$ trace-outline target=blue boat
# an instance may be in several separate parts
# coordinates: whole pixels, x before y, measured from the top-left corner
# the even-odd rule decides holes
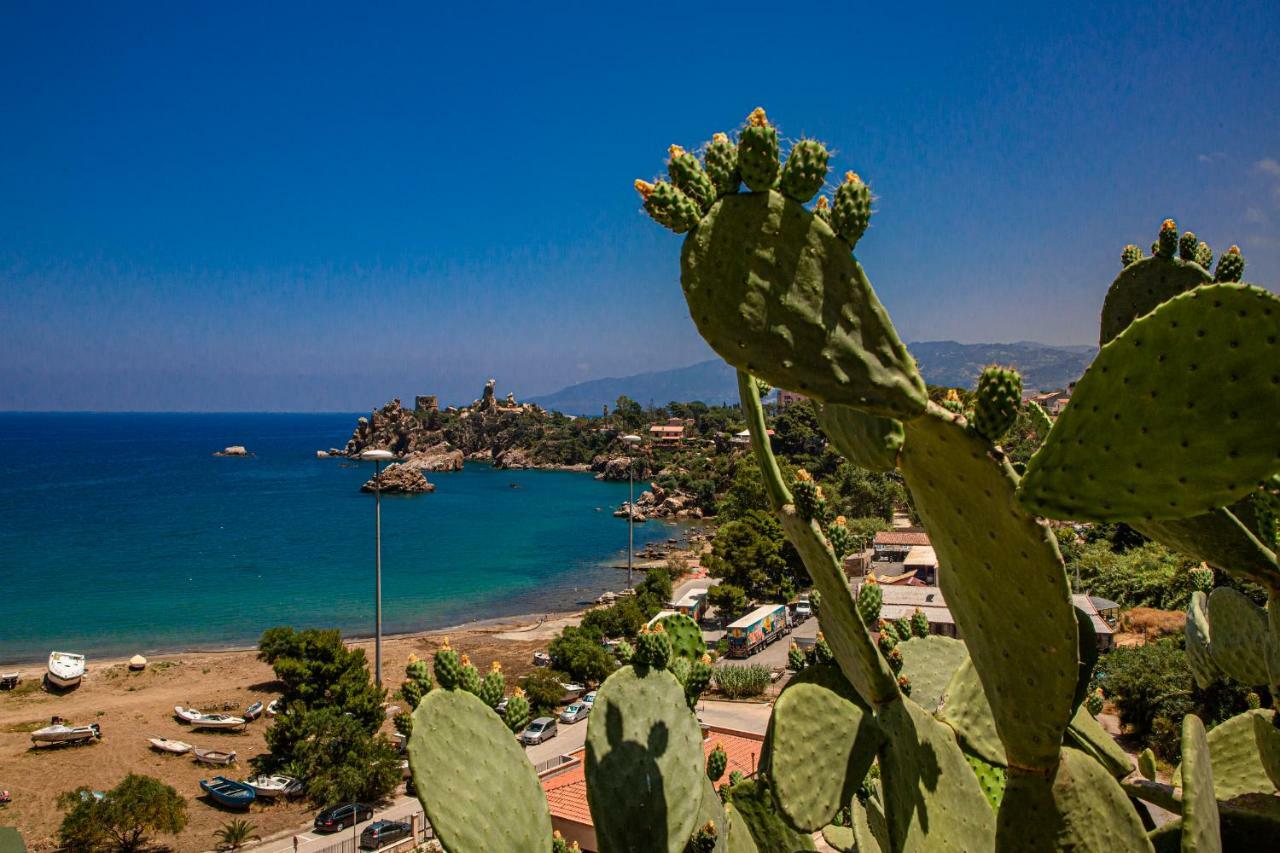
[[[255,791],[249,785],[217,775],[213,780],[200,780],[200,786],[211,798],[222,805],[232,808],[248,808],[256,796]]]

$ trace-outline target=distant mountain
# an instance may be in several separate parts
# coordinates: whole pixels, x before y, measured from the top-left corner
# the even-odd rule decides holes
[[[1080,378],[1098,350],[1092,346],[1051,346],[1033,342],[1018,342],[1003,344],[962,344],[952,341],[933,341],[907,344],[928,383],[973,388],[983,367],[993,363],[1017,367],[1023,374],[1025,388],[1043,390],[1062,388]],[[737,402],[736,372],[720,359],[713,359],[685,367],[621,377],[603,378],[576,384],[530,400],[548,409],[573,414],[598,415],[605,404],[612,408],[617,398],[624,394],[646,406],[651,402],[659,406],[674,400],[684,402],[698,400],[711,404]]]

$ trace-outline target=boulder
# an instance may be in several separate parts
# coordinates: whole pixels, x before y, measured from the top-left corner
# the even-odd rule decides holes
[[[428,482],[421,468],[397,463],[384,468],[378,478],[381,492],[385,494],[416,494],[433,492],[435,488],[434,484]],[[371,478],[361,487],[361,491],[367,493],[375,491],[375,479]]]
[[[462,470],[464,462],[464,455],[462,451],[453,447],[447,442],[441,442],[419,450],[415,451],[404,457],[401,464],[432,472],[443,471],[447,472]]]
[[[245,446],[236,445],[226,447],[222,450],[216,452],[212,455],[224,457],[245,457],[250,455]]]

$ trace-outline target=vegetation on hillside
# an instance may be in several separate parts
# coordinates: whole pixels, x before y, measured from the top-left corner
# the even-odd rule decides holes
[[[100,797],[87,787],[83,786],[63,794],[58,798],[58,807],[66,812],[59,830],[59,842],[62,849],[76,853],[107,850],[128,853],[146,848],[155,833],[177,835],[187,824],[187,802],[174,788],[150,776],[129,773],[120,783]]]

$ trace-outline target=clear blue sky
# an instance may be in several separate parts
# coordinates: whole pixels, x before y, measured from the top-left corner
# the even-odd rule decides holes
[[[0,41],[0,409],[356,410],[421,391],[470,401],[490,375],[522,397],[585,379],[683,365],[711,356],[689,322],[678,285],[679,239],[646,220],[630,182],[657,174],[672,141],[692,148],[762,104],[788,137],[819,136],[839,150],[833,166],[859,170],[879,196],[878,213],[858,252],[905,340],[1094,342],[1098,309],[1125,242],[1149,245],[1162,218],[1172,215],[1219,249],[1238,241],[1250,262],[1246,278],[1274,287],[1280,259],[1280,9],[1271,3],[1033,4],[892,4],[893,13],[738,2],[701,12],[687,5],[620,10],[521,3],[503,11],[486,4],[325,5],[39,4],[4,2]]]

